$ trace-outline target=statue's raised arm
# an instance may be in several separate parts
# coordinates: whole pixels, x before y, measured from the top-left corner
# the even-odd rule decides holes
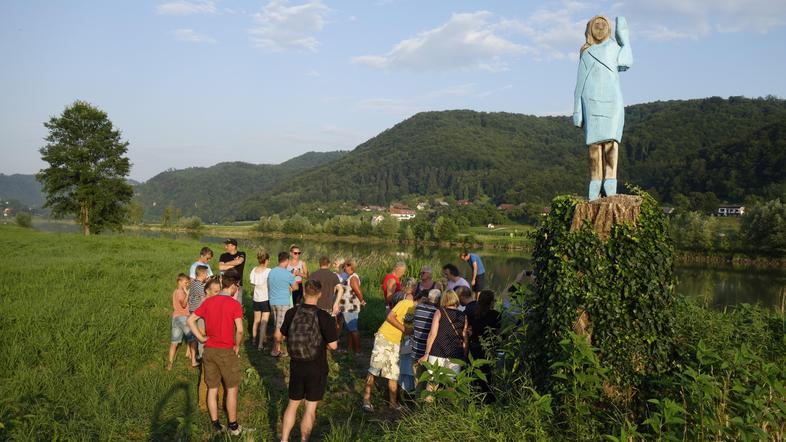
[[[611,38],[611,28],[609,20],[602,16],[595,16],[588,22],[585,34],[585,42],[581,48],[574,98],[573,124],[583,128],[591,162],[591,179],[588,192],[590,201],[599,198],[602,187],[606,196],[616,195],[618,146],[621,139],[624,123],[624,107],[618,72],[627,70],[632,64],[633,60],[627,23],[624,17],[618,17],[615,22],[615,38]]]

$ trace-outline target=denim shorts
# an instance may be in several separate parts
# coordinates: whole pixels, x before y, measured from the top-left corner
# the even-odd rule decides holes
[[[193,341],[195,338],[192,334],[187,324],[188,316],[176,316],[172,317],[171,326],[171,343],[179,343],[185,338],[189,342]]]
[[[359,311],[353,312],[342,312],[345,327],[347,331],[352,332],[358,332],[358,323]]]

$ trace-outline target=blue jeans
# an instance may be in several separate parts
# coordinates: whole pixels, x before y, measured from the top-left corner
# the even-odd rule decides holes
[[[195,339],[190,330],[187,323],[188,316],[176,316],[172,317],[171,324],[171,343],[180,343],[184,338],[189,342]]]

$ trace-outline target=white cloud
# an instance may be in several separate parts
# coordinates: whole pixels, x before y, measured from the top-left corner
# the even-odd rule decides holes
[[[198,33],[192,29],[177,29],[172,32],[175,38],[179,41],[193,43],[215,43],[216,40],[208,36]]]
[[[193,1],[180,0],[159,4],[156,8],[157,13],[171,15],[184,15],[206,13],[215,13],[216,9],[215,2],[210,0],[197,0]]]
[[[309,77],[320,77],[321,75],[319,71],[317,70],[314,69],[307,71],[305,75]]]
[[[353,62],[375,68],[400,68],[416,70],[443,70],[461,68],[477,68],[489,70],[500,70],[505,68],[505,62],[503,57],[527,52],[528,48],[504,38],[497,33],[496,25],[490,22],[491,12],[479,11],[471,13],[456,13],[444,24],[436,28],[422,32],[411,38],[398,42],[386,55],[365,55],[352,58]]]
[[[323,29],[326,23],[326,16],[330,9],[319,0],[313,0],[302,4],[290,6],[286,0],[272,0],[259,13],[255,14],[254,18],[258,25],[249,31],[252,42],[257,46],[266,50],[281,51],[292,49],[315,51],[320,42],[312,35]]]

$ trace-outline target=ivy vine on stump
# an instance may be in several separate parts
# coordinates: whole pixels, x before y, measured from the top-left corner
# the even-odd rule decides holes
[[[527,330],[525,339],[527,356],[534,378],[541,388],[548,390],[552,387],[552,364],[565,360],[559,344],[572,331],[587,338],[599,351],[600,362],[608,369],[609,384],[603,388],[612,401],[630,402],[645,379],[669,370],[673,336],[673,307],[674,301],[673,246],[668,233],[666,220],[656,201],[644,192],[636,190],[634,195],[618,195],[589,202],[570,196],[559,196],[553,200],[550,212],[537,232],[533,258],[537,279],[534,289],[520,292],[524,302]]]

